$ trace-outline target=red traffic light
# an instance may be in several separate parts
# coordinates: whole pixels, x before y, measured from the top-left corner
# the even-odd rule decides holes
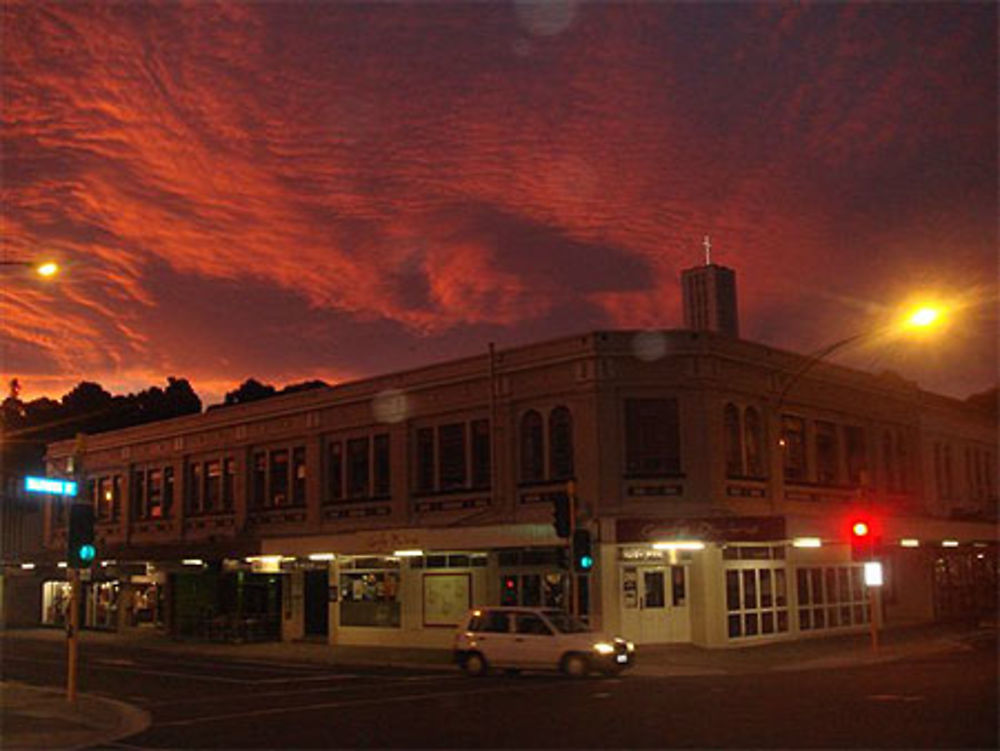
[[[851,528],[852,534],[856,537],[867,537],[870,532],[870,526],[868,522],[863,520],[854,521]]]

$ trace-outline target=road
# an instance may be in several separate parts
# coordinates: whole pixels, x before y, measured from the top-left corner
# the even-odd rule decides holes
[[[970,651],[872,666],[810,671],[675,678],[622,677],[575,680],[544,674],[467,679],[456,671],[332,667],[310,664],[255,662],[87,645],[79,690],[126,700],[152,713],[152,727],[110,748],[537,748],[743,748],[890,747],[901,748],[996,748],[998,743],[997,651],[995,641],[983,640]],[[49,686],[63,685],[65,664],[63,644],[2,638],[2,678]]]

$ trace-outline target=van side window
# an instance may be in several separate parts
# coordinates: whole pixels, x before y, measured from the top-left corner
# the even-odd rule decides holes
[[[516,624],[516,632],[519,634],[526,634],[551,636],[552,632],[548,626],[535,614],[523,613],[517,615]]]

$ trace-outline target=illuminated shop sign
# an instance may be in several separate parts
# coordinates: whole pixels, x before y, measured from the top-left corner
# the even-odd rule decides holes
[[[72,481],[30,476],[25,477],[25,490],[29,492],[68,496],[77,496],[77,483]]]

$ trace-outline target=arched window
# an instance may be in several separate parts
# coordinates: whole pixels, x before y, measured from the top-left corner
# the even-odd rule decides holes
[[[563,406],[554,408],[549,417],[549,454],[550,480],[564,480],[573,477],[574,473],[572,419],[569,409]]]
[[[742,446],[742,439],[739,410],[734,404],[730,403],[724,408],[724,438],[726,469],[727,476],[732,477],[743,476]]]
[[[753,407],[748,407],[745,412],[744,421],[744,436],[746,459],[746,475],[758,478],[765,476],[764,463],[762,452],[764,444],[762,424],[758,410]]]
[[[908,456],[905,436],[901,431],[896,433],[896,460],[897,486],[899,490],[905,492],[908,488]]]
[[[543,424],[541,415],[534,409],[524,414],[521,420],[520,437],[521,478],[522,482],[537,482],[544,479]]]

